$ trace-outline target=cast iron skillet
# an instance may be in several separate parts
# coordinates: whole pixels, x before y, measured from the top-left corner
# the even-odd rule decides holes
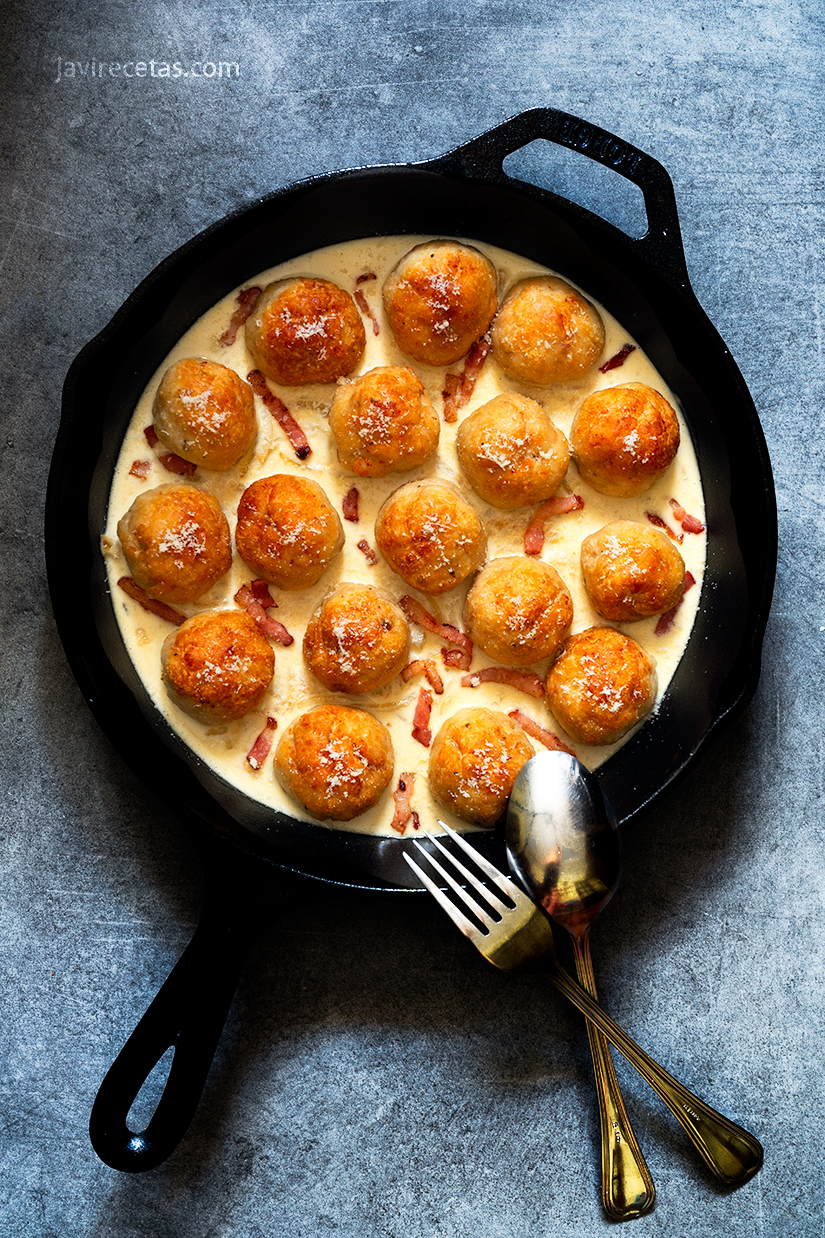
[[[552,109],[524,113],[441,158],[420,164],[364,169],[313,178],[262,199],[202,233],[161,264],[74,362],[65,382],[62,419],[49,479],[46,522],[47,567],[54,613],[69,662],[93,712],[127,763],[190,827],[203,859],[206,877],[203,915],[193,939],[102,1083],[90,1120],[91,1141],[101,1159],[118,1170],[138,1171],[158,1166],[177,1146],[194,1114],[250,941],[277,905],[334,886],[408,893],[411,877],[401,857],[409,842],[326,830],[264,810],[199,764],[168,728],[145,695],[119,638],[99,548],[111,478],[122,436],[138,397],[172,345],[202,313],[238,284],[280,261],[327,244],[372,235],[415,233],[461,236],[493,243],[557,269],[604,304],[643,346],[681,403],[697,449],[707,504],[709,559],[700,610],[688,648],[657,715],[599,771],[600,783],[624,825],[651,804],[687,767],[722,721],[747,701],[755,688],[776,563],[776,516],[771,470],[758,418],[741,374],[690,289],[671,181],[660,163],[606,131]],[[633,181],[644,193],[649,231],[637,241],[562,197],[509,178],[502,167],[504,157],[540,137],[586,154]],[[161,1102],[144,1132],[132,1133],[125,1123],[130,1107],[151,1070],[170,1045],[176,1050]],[[499,836],[477,835],[494,861],[505,863]]]

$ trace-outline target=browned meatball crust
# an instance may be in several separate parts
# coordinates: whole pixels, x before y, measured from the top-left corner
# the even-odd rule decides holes
[[[581,563],[585,586],[592,605],[603,618],[617,622],[630,621],[664,613],[677,604],[683,595],[685,567],[681,554],[673,543],[661,530],[629,521],[616,521],[605,526],[585,538],[581,547]]]
[[[592,627],[567,639],[562,653],[550,670],[546,682],[547,704],[556,719],[573,740],[587,745],[604,745],[614,743],[652,711],[656,701],[657,683],[655,664],[637,642],[610,627]]]
[[[217,362],[199,358],[184,358],[166,369],[156,394],[153,407],[154,426],[160,442],[183,459],[210,470],[224,470],[234,466],[252,446],[257,436],[257,423],[253,391],[236,372]]]
[[[570,451],[565,435],[555,426],[546,412],[537,402],[522,395],[512,393],[497,396],[466,417],[459,428],[456,441],[460,463],[470,483],[482,499],[499,509],[513,509],[539,503],[554,495],[569,467]]]
[[[565,637],[573,618],[573,606],[569,591],[556,570],[542,560],[525,557],[499,558],[487,564],[477,576],[467,596],[464,609],[464,623],[467,633],[489,657],[507,666],[526,666],[554,654]]]
[[[493,825],[503,813],[519,770],[534,755],[534,750],[519,726],[503,713],[479,707],[461,709],[444,722],[433,741],[429,762],[429,782],[432,793],[442,805],[464,820],[485,825]]]
[[[246,343],[256,367],[276,383],[287,386],[327,383],[349,374],[355,369],[365,348],[366,338],[363,322],[352,297],[345,291],[330,281],[305,277],[297,277],[272,283],[263,290],[245,327]]]
[[[252,618],[243,611],[216,611],[199,614],[189,619],[167,638],[162,649],[162,669],[164,682],[171,697],[186,712],[200,721],[211,723],[226,723],[243,717],[261,704],[273,677],[275,660],[272,648]]]
[[[393,747],[388,730],[383,724],[364,711],[336,705],[323,705],[304,714],[290,725],[278,745],[275,757],[275,772],[283,788],[317,818],[347,821],[365,812],[378,802],[392,778],[394,761]]]
[[[118,523],[117,531],[130,572],[135,582],[153,598],[168,603],[184,603],[198,599],[227,572],[231,565],[231,543],[228,523],[219,504],[213,496],[191,485],[172,483],[145,492],[137,497],[128,511]]]
[[[545,385],[574,381],[584,376],[593,368],[604,347],[605,335],[602,319],[595,307],[565,281],[555,276],[532,276],[517,283],[505,298],[494,321],[491,334],[495,359],[507,375],[517,381]]]
[[[410,368],[403,366],[375,368],[353,382],[339,384],[330,412],[329,423],[342,466],[361,477],[378,477],[415,468],[430,456],[438,445],[440,432],[439,418],[420,381]]]
[[[680,430],[676,412],[662,395],[644,384],[632,383],[596,391],[584,401],[574,419],[570,434],[571,446],[581,477],[598,492],[611,496],[633,496],[648,490],[673,462],[680,443]]]
[[[390,495],[379,511],[375,526],[376,542],[389,565],[412,587],[431,594],[440,594],[456,587],[482,564],[486,551],[486,530],[476,511],[450,483],[438,481],[419,481],[406,484]]]
[[[244,491],[239,505],[235,539],[239,555],[259,576],[285,590],[303,589],[315,584],[343,547],[344,537],[341,521],[321,487],[314,481],[289,474],[278,474],[255,481]]]
[[[341,585],[325,598],[310,620],[305,632],[303,647],[304,656],[311,671],[329,690],[356,694],[372,691],[382,687],[398,675],[407,663],[410,636],[408,624],[402,611],[384,592],[368,585],[347,583]]]
[[[448,240],[435,240],[414,247],[399,262],[385,281],[383,289],[384,306],[396,341],[400,350],[415,360],[432,365],[448,365],[464,356],[473,344],[486,332],[495,313],[497,302],[497,275],[493,264],[475,248]]]

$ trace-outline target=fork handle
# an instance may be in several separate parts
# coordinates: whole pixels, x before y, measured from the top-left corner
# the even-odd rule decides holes
[[[602,1204],[607,1216],[617,1221],[637,1218],[650,1210],[655,1202],[655,1188],[652,1177],[634,1133],[625,1107],[605,1036],[592,1022],[587,1021],[587,1031],[594,1072],[600,1124],[601,1144]],[[572,935],[577,974],[582,988],[594,999],[598,998],[589,945],[589,930],[580,935]]]
[[[710,1170],[726,1185],[735,1186],[744,1183],[758,1171],[763,1161],[763,1148],[755,1137],[699,1099],[648,1056],[558,964],[554,960],[547,968],[551,981],[626,1058],[660,1097],[686,1132]]]

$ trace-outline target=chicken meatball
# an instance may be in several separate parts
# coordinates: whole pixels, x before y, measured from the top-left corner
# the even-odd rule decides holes
[[[679,422],[672,407],[662,395],[644,384],[632,383],[596,391],[583,402],[574,419],[569,437],[578,469],[584,481],[604,495],[625,497],[639,494],[647,491],[674,461],[680,442]]]
[[[683,558],[673,542],[659,529],[629,521],[616,521],[605,526],[585,538],[581,547],[581,563],[587,594],[594,608],[603,618],[616,622],[630,621],[664,613],[677,604],[683,595],[685,568]]]
[[[145,492],[138,496],[118,524],[117,531],[129,569],[134,580],[151,597],[167,603],[184,603],[198,599],[227,572],[231,565],[231,545],[229,527],[220,505],[213,496],[191,485],[172,483]]]
[[[440,432],[439,418],[419,379],[409,367],[378,367],[352,382],[339,385],[330,411],[329,426],[336,443],[339,459],[344,468],[362,477],[378,477],[415,468],[430,456],[438,445]]]
[[[610,627],[592,627],[567,639],[562,653],[550,670],[546,683],[547,704],[555,718],[573,740],[587,745],[604,745],[616,742],[652,711],[656,701],[657,683],[655,663],[637,642]]]
[[[358,694],[381,688],[397,676],[407,663],[410,633],[404,614],[386,593],[371,586],[347,583],[341,585],[326,597],[310,619],[303,641],[304,656],[311,671],[329,690]]]
[[[604,347],[605,335],[602,319],[595,307],[566,282],[556,276],[532,276],[516,284],[503,301],[492,327],[492,344],[495,358],[506,374],[517,381],[546,385],[574,381],[584,376],[593,368]]]
[[[253,391],[234,371],[219,363],[201,358],[186,358],[170,366],[164,374],[155,397],[153,409],[154,426],[160,443],[185,460],[210,470],[225,470],[235,465],[252,446],[258,434]]]
[[[275,771],[280,784],[315,818],[348,821],[372,808],[380,799],[393,776],[394,754],[389,732],[383,724],[364,711],[336,705],[322,705],[302,715],[288,727],[276,749]]]
[[[379,548],[392,569],[412,587],[431,594],[441,594],[454,588],[480,567],[486,552],[486,531],[476,511],[450,483],[439,481],[419,481],[405,484],[388,497],[379,511],[375,527],[376,540]]]
[[[284,590],[303,589],[315,584],[343,547],[344,535],[341,521],[321,487],[316,482],[289,474],[278,474],[255,481],[244,491],[239,505],[235,539],[239,555],[260,577]]]
[[[475,342],[487,331],[497,307],[497,275],[494,265],[475,248],[448,240],[435,240],[414,247],[399,262],[384,282],[383,293],[384,306],[398,347],[414,360],[432,365],[448,365],[464,356]]]
[[[505,714],[484,708],[463,708],[453,715],[442,725],[433,742],[429,760],[429,785],[434,796],[442,805],[464,820],[485,825],[493,825],[504,812],[515,780],[521,768],[534,754],[534,750],[519,726]]]
[[[316,383],[328,383],[351,373],[356,367],[365,348],[366,338],[363,322],[352,298],[348,293],[330,281],[304,277],[297,277],[273,282],[263,290],[245,326],[246,344],[256,367],[276,383],[286,386],[298,386]]]
[[[273,677],[275,658],[271,646],[252,618],[244,611],[215,611],[199,614],[189,619],[167,638],[162,649],[162,675],[169,695],[186,713],[201,721],[209,723],[226,723],[243,717],[261,704]]]
[[[525,666],[555,654],[565,636],[573,619],[573,606],[569,591],[556,570],[539,559],[524,557],[508,557],[489,562],[477,576],[467,596],[464,609],[464,625],[469,636],[490,657],[506,666]]]
[[[537,402],[522,395],[511,393],[497,396],[466,417],[459,428],[456,441],[460,463],[473,489],[487,502],[500,509],[512,509],[537,504],[553,495],[566,474],[570,458],[570,450],[564,434],[555,426],[546,412]]]

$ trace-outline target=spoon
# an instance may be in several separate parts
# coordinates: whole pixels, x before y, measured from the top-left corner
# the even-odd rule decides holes
[[[506,822],[506,843],[511,868],[526,890],[572,938],[578,982],[594,999],[598,997],[590,954],[589,937],[591,924],[617,888],[621,872],[620,837],[616,820],[596,780],[574,756],[549,749],[528,761],[519,774],[511,795]],[[643,1215],[653,1207],[656,1189],[627,1115],[605,1036],[588,1020],[587,1029],[596,1084],[601,1136],[602,1205],[612,1220],[627,1220]]]

